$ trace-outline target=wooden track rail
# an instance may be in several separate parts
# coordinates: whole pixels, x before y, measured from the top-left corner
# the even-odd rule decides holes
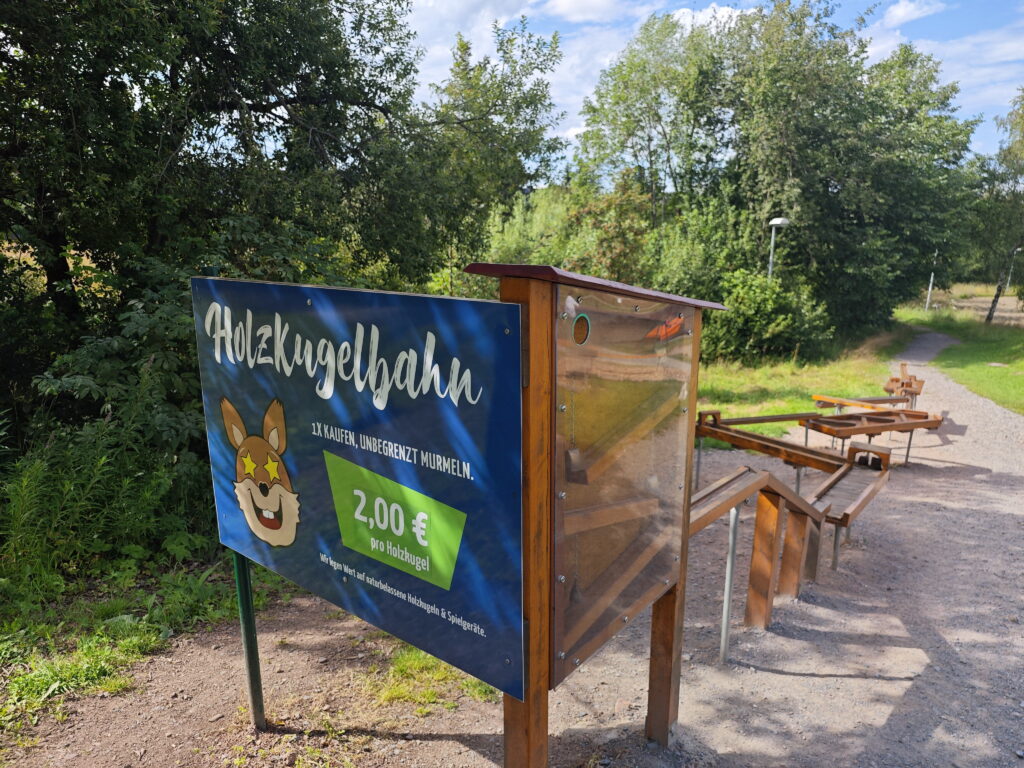
[[[745,617],[746,625],[766,628],[770,622],[775,593],[797,598],[804,577],[807,552],[808,532],[813,525],[819,527],[831,510],[828,504],[813,505],[769,472],[743,467],[696,493],[691,502],[689,534],[691,538],[745,499],[757,495],[757,511]]]

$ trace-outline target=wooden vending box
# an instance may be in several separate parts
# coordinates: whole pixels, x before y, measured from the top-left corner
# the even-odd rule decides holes
[[[466,272],[500,278],[501,300],[521,303],[523,323],[524,616],[528,651],[525,702],[505,696],[505,766],[547,766],[547,694],[647,606],[654,604],[646,736],[667,747],[677,716],[688,532],[688,515],[702,309],[725,309],[719,305],[579,275],[548,266],[471,264]]]

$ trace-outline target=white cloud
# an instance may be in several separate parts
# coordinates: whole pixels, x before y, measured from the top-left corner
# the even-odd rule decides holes
[[[705,8],[698,10],[683,8],[674,12],[674,16],[684,28],[691,29],[696,26],[715,26],[731,24],[741,14],[749,12],[754,9],[741,10],[730,6],[719,6],[715,1]]]
[[[914,42],[919,49],[934,56],[942,62],[942,76],[947,81],[957,81],[961,89],[959,102],[968,115],[986,111],[989,118],[1008,110],[1011,99],[1024,80],[1024,47],[1020,44],[1024,36],[1024,18],[1002,27],[983,31],[948,41],[920,40]],[[994,109],[995,105],[1004,105]]]
[[[940,12],[946,8],[946,4],[938,0],[898,0],[894,4],[888,7],[879,23],[883,27],[889,29],[895,29],[906,23]]]
[[[867,54],[869,61],[876,61],[886,57],[901,44],[909,41],[900,28],[904,24],[941,12],[946,9],[947,5],[939,0],[898,0],[885,10],[881,18],[864,30],[864,37],[869,39]]]
[[[659,1],[638,4],[621,2],[620,0],[547,0],[540,9],[541,13],[573,23],[605,23],[643,18],[660,9],[664,3]]]

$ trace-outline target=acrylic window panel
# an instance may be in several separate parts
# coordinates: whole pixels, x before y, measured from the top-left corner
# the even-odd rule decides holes
[[[677,581],[683,517],[688,387],[691,382],[694,308],[559,285],[556,307],[554,525],[554,613],[552,686],[560,681]]]

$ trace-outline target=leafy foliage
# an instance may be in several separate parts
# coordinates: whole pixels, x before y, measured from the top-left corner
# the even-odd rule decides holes
[[[861,27],[844,29],[832,22],[833,5],[819,0],[781,1],[689,28],[671,14],[652,16],[601,77],[583,112],[586,119],[569,186],[557,194],[569,203],[562,223],[534,237],[537,250],[526,256],[704,299],[741,301],[740,312],[770,312],[760,323],[749,316],[709,323],[753,336],[733,341],[713,331],[705,351],[724,356],[821,354],[833,333],[853,339],[888,322],[894,307],[918,294],[937,260],[946,269],[963,233],[959,222],[972,200],[972,175],[966,165],[968,143],[975,123],[955,116],[956,85],[940,82],[938,61],[904,44],[878,63],[868,63]],[[792,224],[779,234],[775,257],[779,286],[751,283],[753,273],[764,271],[771,234],[766,222],[784,215]],[[493,257],[505,256],[508,225],[499,225],[493,241]],[[541,202],[515,209],[513,217],[538,216],[546,208]],[[516,222],[515,231],[525,232],[534,225]]]
[[[455,251],[465,255],[483,247],[489,214],[544,177],[560,144],[546,135],[555,117],[545,76],[559,60],[557,41],[532,35],[524,22],[494,29],[497,56],[475,59],[466,41],[458,40],[449,76],[428,105],[414,102],[417,60],[406,0],[296,0],[201,0],[188,6],[138,0],[60,4],[30,0],[0,7],[0,319],[0,354],[12,362],[4,374],[2,461],[10,464],[0,487],[0,588],[11,601],[65,599],[101,573],[127,584],[151,558],[166,564],[210,554],[212,520],[187,277],[212,269],[227,277],[393,289],[418,287]]]
[[[814,301],[807,286],[798,282],[796,286],[785,290],[779,280],[738,269],[724,278],[725,300],[729,312],[711,313],[704,337],[707,346],[714,356],[755,364],[758,360],[775,359],[789,355],[797,357],[801,354],[810,359],[820,358],[826,352],[834,331],[829,325],[824,306]]]

